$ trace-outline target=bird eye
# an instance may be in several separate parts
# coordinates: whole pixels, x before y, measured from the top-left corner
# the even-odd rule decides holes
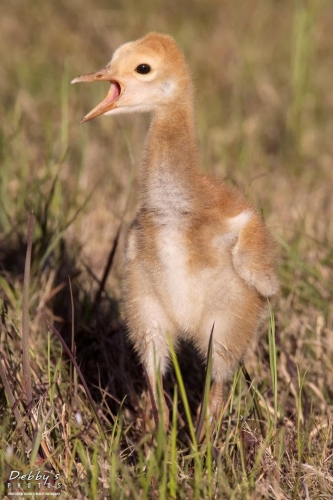
[[[137,73],[142,74],[147,74],[151,71],[151,67],[147,64],[141,64],[137,66],[136,71]]]

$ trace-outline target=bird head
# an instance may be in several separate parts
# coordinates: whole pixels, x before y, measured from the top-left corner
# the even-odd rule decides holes
[[[115,51],[111,60],[106,67],[98,71],[77,77],[70,83],[85,82],[110,81],[110,87],[107,97],[82,119],[82,123],[103,114],[109,115],[114,114],[137,112],[156,112],[172,105],[178,99],[185,101],[192,96],[192,88],[191,81],[184,56],[171,36],[155,33],[151,33],[140,39],[123,45]]]

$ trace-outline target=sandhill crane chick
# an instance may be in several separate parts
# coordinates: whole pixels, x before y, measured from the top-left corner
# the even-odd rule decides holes
[[[123,297],[129,335],[147,372],[156,399],[156,373],[165,374],[169,364],[168,334],[176,346],[180,339],[192,340],[201,354],[206,355],[211,330],[214,323],[212,381],[208,410],[212,419],[218,419],[221,411],[223,382],[231,375],[256,337],[267,315],[267,298],[277,293],[278,283],[274,269],[274,244],[260,216],[239,190],[205,175],[200,171],[194,125],[192,81],[183,54],[172,37],[163,34],[151,33],[138,40],[124,44],[117,49],[108,65],[102,70],[76,78],[72,82],[110,81],[110,89],[104,100],[82,119],[83,123],[102,114],[111,115],[136,112],[147,112],[151,114],[151,122],[144,148],[138,190],[141,205],[129,231],[125,262]],[[164,400],[164,424],[168,425],[168,408]]]

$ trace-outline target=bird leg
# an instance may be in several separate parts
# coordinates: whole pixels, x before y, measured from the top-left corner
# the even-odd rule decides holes
[[[213,381],[210,389],[209,396],[209,401],[207,411],[210,427],[210,434],[213,433],[219,420],[221,413],[223,402],[223,382]],[[203,442],[206,436],[207,432],[207,418],[205,418],[201,429],[198,429],[198,434],[197,438],[199,443]],[[201,411],[202,402],[199,407],[197,413],[199,419]]]
[[[169,410],[165,398],[163,394],[163,382],[161,373],[148,374],[147,370],[144,368],[147,381],[149,396],[147,399],[147,401],[144,419],[145,431],[153,431],[154,427],[157,430],[159,423],[161,415],[162,416],[164,428],[167,432],[169,424]],[[161,389],[159,392],[159,388]]]

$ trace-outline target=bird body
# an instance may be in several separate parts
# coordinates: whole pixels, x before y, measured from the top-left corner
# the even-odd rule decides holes
[[[110,80],[111,87],[107,97],[82,120],[85,121],[102,114],[138,111],[151,113],[152,118],[145,145],[138,186],[140,207],[129,231],[125,260],[123,299],[129,335],[145,367],[155,398],[157,367],[162,377],[167,372],[169,361],[168,334],[176,347],[180,339],[191,339],[201,354],[205,357],[213,325],[212,383],[209,406],[210,415],[217,420],[221,409],[223,382],[235,369],[255,339],[267,314],[267,298],[277,293],[278,283],[274,269],[274,246],[266,227],[258,213],[236,188],[204,175],[200,169],[194,129],[193,94],[191,78],[183,55],[173,39],[166,35],[151,33],[136,41],[125,44],[116,51],[110,63],[101,71],[79,77],[73,81]],[[168,423],[168,410],[164,401],[164,423]]]

